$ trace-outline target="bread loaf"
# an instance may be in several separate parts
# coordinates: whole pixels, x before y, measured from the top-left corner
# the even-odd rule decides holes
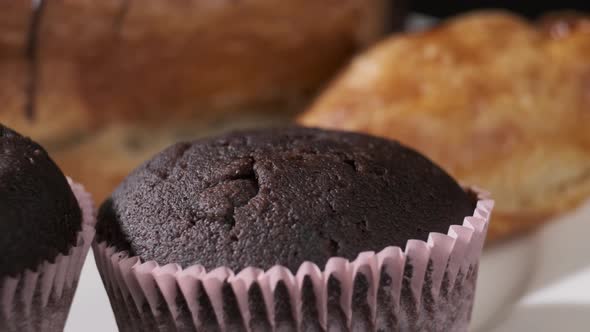
[[[270,117],[270,121],[285,118],[309,99],[351,56],[383,35],[391,25],[388,21],[390,0],[287,0],[283,1],[263,0],[228,1],[194,0],[44,0],[36,7],[31,5],[37,1],[1,1],[0,6],[0,102],[0,122],[42,143],[63,166],[65,173],[77,175],[79,181],[97,182],[100,187],[96,193],[102,199],[112,188],[108,181],[100,182],[92,172],[81,165],[91,160],[117,165],[115,174],[105,173],[106,178],[121,178],[149,155],[116,153],[100,157],[88,151],[126,151],[127,130],[140,133],[138,137],[162,137],[161,142],[151,138],[140,144],[147,151],[158,151],[175,136],[177,130],[218,128],[220,119],[230,122],[229,126],[241,126],[231,122]],[[105,166],[99,162],[88,167],[95,169]],[[194,137],[203,132],[193,132]]]

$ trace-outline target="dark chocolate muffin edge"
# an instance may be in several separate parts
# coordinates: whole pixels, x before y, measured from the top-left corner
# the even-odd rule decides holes
[[[69,250],[76,242],[77,233],[81,229],[82,215],[79,205],[64,175],[41,146],[29,139],[0,124],[0,250],[3,254],[0,258],[0,278],[8,276],[15,277],[26,270],[35,271],[39,264],[45,261],[53,262],[58,254],[67,254]]]

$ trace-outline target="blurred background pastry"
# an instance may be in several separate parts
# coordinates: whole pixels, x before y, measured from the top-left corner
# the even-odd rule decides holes
[[[485,11],[458,16],[433,29],[423,32],[393,36],[355,59],[350,65],[298,120],[301,124],[364,132],[396,139],[421,151],[465,183],[476,183],[491,191],[496,199],[497,206],[490,232],[491,239],[500,239],[525,230],[562,211],[566,211],[590,196],[590,45],[590,17],[579,14],[553,15],[535,24],[515,15],[500,11]]]
[[[368,132],[400,140],[422,151],[467,183],[478,183],[494,192],[499,204],[490,235],[498,239],[530,228],[558,212],[566,210],[588,196],[588,133],[590,42],[588,16],[577,14],[538,16],[550,9],[575,5],[567,1],[556,4],[473,1],[451,1],[439,6],[421,1],[373,0],[272,1],[268,0],[226,1],[184,0],[35,0],[0,1],[0,120],[42,143],[66,172],[85,183],[100,202],[136,166],[170,144],[237,128],[270,126],[290,122],[299,111],[309,110],[299,118],[303,124]],[[425,33],[404,32],[390,37],[349,65],[350,58],[406,24],[407,31],[423,27],[404,14],[420,12],[431,16],[426,23],[477,7],[506,7],[535,19],[535,23],[507,12],[487,11],[459,16]],[[320,90],[326,90],[309,108],[309,104]]]
[[[24,41],[20,45],[26,54],[29,43],[35,44],[36,89],[29,98],[35,100],[31,118],[12,120],[25,127],[34,121],[44,124],[27,131],[33,135],[39,134],[41,139],[58,139],[79,132],[87,132],[109,123],[166,123],[216,117],[222,112],[239,111],[295,103],[312,92],[334,73],[353,53],[374,41],[387,30],[386,0],[348,0],[335,4],[329,1],[282,1],[280,5],[268,0],[244,1],[216,1],[118,0],[96,1],[46,0],[39,3],[35,10],[21,6],[12,10],[29,20],[19,32]],[[44,120],[51,120],[54,125],[47,125]]]
[[[401,24],[401,10],[396,10],[397,0],[348,0],[340,1],[290,0],[277,2],[268,0],[229,1],[107,0],[32,0],[28,1],[1,1],[0,6],[0,101],[4,102],[0,114],[1,121],[43,143],[67,173],[87,184],[100,201],[130,170],[157,151],[179,139],[206,135],[230,127],[284,123],[312,97],[316,91],[358,52]]]

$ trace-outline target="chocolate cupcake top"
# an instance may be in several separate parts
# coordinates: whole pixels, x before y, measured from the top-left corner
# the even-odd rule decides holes
[[[40,263],[47,260],[53,261],[59,253],[66,254],[76,241],[76,234],[81,228],[81,212],[76,199],[64,175],[41,146],[0,124],[0,253],[0,277],[15,276],[27,269],[35,270]]]
[[[359,134],[293,127],[280,129],[238,132],[219,137],[178,144],[170,147],[134,171],[101,207],[98,219],[97,238],[145,260],[156,260],[159,264],[178,263],[184,267],[199,263],[208,269],[226,265],[236,271],[248,266],[266,269],[280,263],[294,271],[305,261],[311,261],[322,267],[330,257],[337,256],[353,259],[362,251],[378,251],[388,246],[404,247],[408,239],[426,239],[430,232],[447,232],[450,225],[462,223],[464,217],[472,214],[475,206],[473,197],[467,193],[446,173],[420,154],[395,142]]]

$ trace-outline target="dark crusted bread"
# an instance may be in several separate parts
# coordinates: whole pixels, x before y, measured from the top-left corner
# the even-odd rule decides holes
[[[408,239],[426,239],[430,232],[447,232],[450,225],[461,223],[464,217],[473,213],[474,201],[452,178],[422,155],[395,142],[359,134],[292,127],[280,129],[238,132],[224,136],[174,145],[136,169],[100,208],[97,238],[147,260],[154,260],[161,264],[178,263],[184,267],[199,263],[209,269],[225,265],[237,271],[249,265],[265,269],[279,263],[295,271],[302,262],[311,261],[323,267],[329,257],[338,256],[353,259],[362,251],[379,250],[392,245],[404,247]]]
[[[81,229],[81,212],[76,199],[62,172],[49,157],[43,148],[34,142],[5,127],[0,124],[0,253],[0,278],[17,275],[27,269],[34,270],[42,262],[46,260],[53,261],[59,253],[67,253],[76,240],[76,233]]]

